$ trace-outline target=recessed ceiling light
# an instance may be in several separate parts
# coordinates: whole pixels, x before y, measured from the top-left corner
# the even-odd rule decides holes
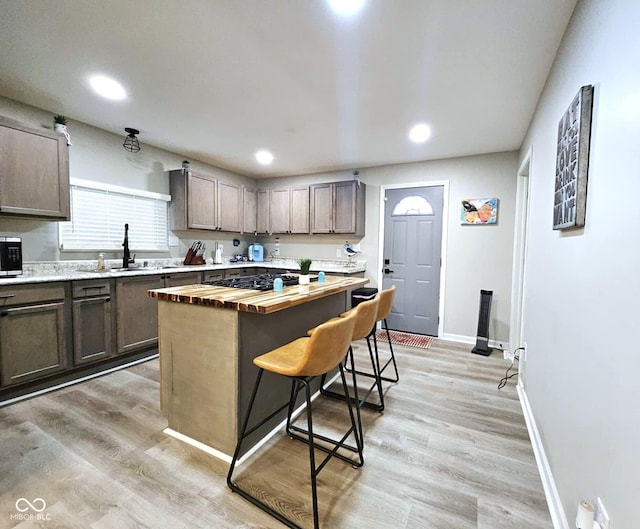
[[[122,85],[116,81],[108,77],[100,75],[93,75],[89,81],[91,86],[99,95],[108,99],[119,100],[126,98],[126,93]]]
[[[364,5],[366,0],[327,0],[329,5],[334,12],[340,15],[345,16],[351,16],[357,13],[362,9]]]
[[[425,142],[430,138],[431,134],[431,130],[429,126],[423,123],[413,126],[409,133],[409,139],[413,142],[417,143],[421,143]]]
[[[257,152],[256,152],[255,156],[257,161],[261,164],[263,165],[267,165],[271,164],[274,158],[274,156],[269,152],[265,150],[261,150]]]

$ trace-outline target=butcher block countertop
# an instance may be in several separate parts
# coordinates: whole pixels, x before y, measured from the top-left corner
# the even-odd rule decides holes
[[[369,280],[364,278],[336,277],[327,276],[324,283],[313,282],[307,285],[297,285],[285,287],[282,292],[268,291],[259,291],[200,284],[172,287],[147,291],[148,295],[159,300],[201,305],[262,314],[269,314],[342,292],[360,287],[367,284]]]

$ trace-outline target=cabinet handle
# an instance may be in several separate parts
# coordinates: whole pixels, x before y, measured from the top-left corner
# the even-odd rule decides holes
[[[0,295],[0,298],[5,299],[15,297],[15,294],[2,294],[4,295]]]
[[[107,298],[103,301],[107,302],[110,302],[111,299],[109,298],[111,297]]]
[[[0,317],[3,317],[8,316],[9,313],[7,311],[3,311],[0,313]]]

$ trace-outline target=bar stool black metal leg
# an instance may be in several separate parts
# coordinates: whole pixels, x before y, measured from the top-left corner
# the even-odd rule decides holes
[[[362,392],[362,398],[349,397],[353,403],[357,405],[358,409],[365,407],[380,411],[384,411],[384,396],[381,383],[377,374],[378,368],[368,336],[367,343],[371,365],[373,373],[366,372],[355,369],[353,348],[350,345],[346,359],[350,358],[350,366],[345,367],[345,371],[352,373],[355,381],[355,375],[363,375],[374,379],[373,383],[367,390]],[[349,393],[341,394],[324,388],[324,379],[322,379],[321,393],[325,396],[338,399],[346,399]],[[367,400],[375,388],[378,390],[379,399],[379,403],[372,403]]]
[[[334,456],[348,463],[357,468],[364,464],[363,453],[363,446],[362,425],[360,413],[357,405],[355,414],[352,405],[353,399],[345,399],[343,395],[337,394],[341,400],[346,401],[348,407],[351,426],[344,436],[338,441],[319,434],[314,434],[314,438],[326,442],[334,447],[330,449],[322,445],[316,444],[315,448],[329,454],[325,462],[331,457]],[[286,431],[291,438],[305,442],[309,442],[311,438],[308,431],[303,428],[293,424],[290,415],[287,420]],[[337,452],[338,448],[343,448],[358,454],[358,460],[356,461]],[[347,393],[348,389],[346,382],[346,378],[342,364],[339,366],[343,391]],[[356,446],[348,445],[346,441],[351,433],[354,433],[355,441]],[[301,387],[296,387],[295,394],[292,393],[292,403],[296,400]],[[354,389],[357,400],[357,384]],[[293,413],[293,404],[290,408],[290,413]],[[306,384],[307,380],[297,379]],[[304,434],[304,436],[297,435],[299,433]]]
[[[395,383],[399,381],[399,374],[393,349],[390,335],[386,320],[385,318],[382,323],[387,336],[387,340],[389,345],[390,357],[381,368],[380,365],[376,333],[376,329],[374,328],[369,336],[373,338],[379,378],[385,381]],[[395,377],[386,377],[382,375],[389,365],[392,364],[395,373]]]

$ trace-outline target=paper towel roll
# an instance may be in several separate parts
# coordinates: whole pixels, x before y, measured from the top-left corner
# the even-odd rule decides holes
[[[594,518],[595,510],[593,505],[587,501],[583,500],[579,502],[575,526],[578,529],[592,529],[593,527]]]

